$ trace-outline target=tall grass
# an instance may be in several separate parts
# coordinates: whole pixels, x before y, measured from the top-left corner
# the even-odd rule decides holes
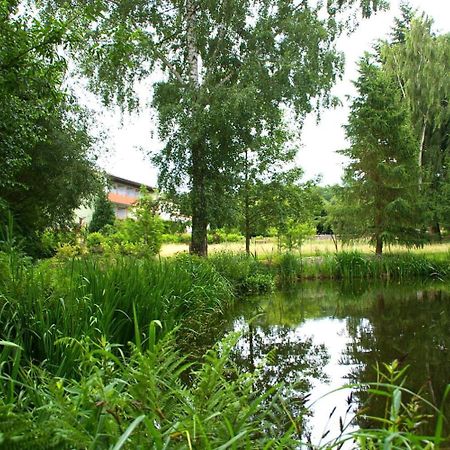
[[[142,348],[132,347],[129,357],[124,357],[117,347],[89,340],[82,342],[79,363],[84,375],[78,380],[55,378],[47,371],[34,367],[20,377],[22,384],[17,394],[15,407],[8,406],[0,400],[0,448],[25,450],[38,448],[103,449],[181,449],[294,448],[296,440],[293,425],[286,430],[283,423],[285,418],[282,402],[274,388],[263,394],[254,392],[255,374],[244,374],[231,364],[229,356],[237,337],[231,336],[219,343],[205,355],[203,362],[192,373],[188,387],[182,382],[181,375],[190,367],[184,356],[179,353],[174,335],[170,333],[160,341]]]
[[[297,278],[322,278],[346,280],[359,279],[369,279],[402,280],[414,278],[422,278],[443,280],[450,277],[450,253],[443,255],[426,255],[411,253],[387,254],[380,257],[368,255],[354,251],[350,252],[342,252],[315,257],[304,258],[301,272]]]
[[[15,343],[23,348],[23,356],[35,361],[44,361],[53,366],[59,375],[65,374],[74,367],[74,351],[57,344],[60,339],[67,336],[79,340],[86,338],[103,339],[123,345],[148,337],[148,324],[154,320],[160,320],[164,325],[163,333],[181,324],[197,333],[206,328],[206,324],[226,309],[233,300],[231,284],[214,270],[212,266],[197,258],[183,258],[159,261],[150,259],[140,260],[129,258],[109,260],[91,258],[63,262],[49,261],[39,266],[25,268],[16,276],[3,283],[0,296],[0,317],[1,339]]]
[[[253,294],[271,291],[275,285],[273,277],[269,267],[255,258],[244,253],[229,253],[223,252],[221,253],[216,253],[209,257],[209,261],[217,271],[233,285],[237,294]]]

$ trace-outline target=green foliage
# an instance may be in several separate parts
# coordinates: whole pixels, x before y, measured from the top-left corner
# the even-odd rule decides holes
[[[114,209],[112,203],[108,199],[106,194],[102,192],[97,198],[95,203],[94,210],[91,222],[89,224],[89,232],[92,233],[101,231],[105,226],[109,225],[113,225],[115,221],[115,216]]]
[[[214,229],[208,233],[208,244],[217,244],[227,242],[239,242],[243,240],[243,236],[237,232],[229,232],[225,229]]]
[[[16,187],[20,182],[16,177],[30,162],[29,151],[39,142],[45,139],[46,128],[42,126],[44,121],[53,115],[54,108],[58,106],[63,94],[60,88],[65,69],[65,62],[55,50],[62,43],[65,33],[65,24],[55,19],[43,24],[37,16],[33,18],[30,11],[25,8],[18,14],[19,1],[1,1],[0,6],[0,98],[1,107],[0,120],[2,127],[0,138],[0,185],[3,201],[3,189]]]
[[[158,205],[153,196],[149,193],[145,187],[141,187],[140,196],[136,205],[133,209],[133,212],[136,218],[132,232],[132,240],[141,242],[149,254],[156,254],[159,252],[161,245],[161,236],[163,229],[163,223],[157,214]]]
[[[352,239],[364,236],[369,237],[376,245],[376,252],[381,255],[383,244],[396,243],[411,245],[419,245],[423,242],[419,232],[422,225],[422,212],[420,200],[417,155],[417,146],[408,113],[400,98],[400,93],[394,79],[366,57],[360,62],[360,76],[356,84],[358,95],[353,102],[346,132],[352,146],[341,152],[351,159],[345,173],[345,187],[340,193],[342,198],[334,205],[339,207],[333,214],[335,232],[345,239]]]
[[[179,449],[194,448],[284,448],[294,446],[294,427],[285,432],[281,426],[285,414],[275,387],[263,394],[255,392],[254,386],[257,374],[243,373],[230,362],[230,353],[238,337],[232,335],[221,341],[205,355],[203,360],[191,373],[188,386],[182,380],[190,366],[179,351],[173,333],[156,344],[149,343],[143,348],[124,349],[131,356],[125,357],[121,349],[103,340],[86,340],[79,342],[67,338],[68,345],[80,347],[80,365],[83,376],[79,380],[55,378],[44,369],[33,368],[22,376],[24,383],[21,391],[25,400],[14,408],[2,406],[6,420],[0,424],[3,439],[0,448],[34,448],[31,443],[43,442],[47,448],[102,449],[167,448]]]
[[[293,249],[297,249],[301,251],[301,248],[305,241],[316,233],[316,228],[310,223],[296,223],[292,220],[289,220],[286,225],[287,225],[285,231],[282,235],[282,240],[283,244],[288,250],[290,253]]]
[[[73,211],[84,199],[88,199],[97,188],[97,177],[94,165],[94,157],[91,151],[92,139],[89,134],[89,123],[74,99],[63,86],[67,63],[58,49],[70,39],[65,22],[50,17],[44,21],[36,10],[16,1],[8,2],[2,1],[0,5],[0,102],[2,106],[0,113],[1,132],[0,137],[0,217],[8,210],[12,212],[18,232],[25,238],[24,249],[33,256],[46,256],[47,249],[40,247],[37,237],[48,228],[61,229],[73,225]]]
[[[137,339],[136,332],[147,338],[148,324],[153,320],[161,320],[164,324],[164,334],[180,323],[200,337],[206,325],[222,314],[233,299],[232,286],[209,264],[196,259],[186,258],[158,261],[151,259],[136,260],[132,258],[103,259],[91,258],[72,258],[78,254],[78,249],[71,246],[64,249],[65,254],[56,260],[50,260],[35,267],[29,267],[22,262],[11,259],[5,277],[11,276],[2,281],[0,303],[0,326],[3,331],[2,338],[22,345],[24,357],[43,359],[60,374],[76,370],[75,358],[77,353],[56,344],[59,339],[66,336],[79,340],[89,337],[95,340],[103,336],[109,341],[124,345]]]
[[[135,107],[134,82],[150,74],[159,65],[167,76],[154,87],[153,104],[158,112],[160,137],[167,145],[154,159],[160,170],[160,186],[168,193],[189,190],[193,227],[191,251],[204,256],[207,252],[207,224],[219,209],[227,204],[221,200],[232,193],[241,175],[247,149],[257,153],[257,159],[264,164],[267,148],[271,161],[283,159],[286,137],[283,121],[285,107],[292,108],[300,121],[310,111],[334,103],[329,91],[342,68],[342,58],[334,45],[335,39],[346,27],[345,10],[359,5],[365,18],[387,3],[380,0],[344,1],[328,2],[326,10],[319,3],[306,1],[299,5],[286,0],[249,2],[217,3],[204,0],[173,5],[157,1],[110,2],[101,0],[93,5],[75,1],[53,0],[55,13],[73,15],[76,7],[76,25],[84,38],[77,42],[82,48],[84,72],[91,77],[93,89],[102,94],[106,103],[116,101],[129,108]]]
[[[216,253],[207,259],[219,273],[230,282],[238,294],[252,294],[272,291],[274,287],[274,278],[269,268],[260,261],[246,254],[242,254],[224,253]]]
[[[281,286],[285,286],[295,284],[301,278],[303,271],[303,265],[302,260],[299,256],[289,253],[285,253],[276,258],[277,272],[277,276],[278,282]]]
[[[385,42],[381,47],[381,55],[384,69],[395,77],[404,102],[410,111],[418,146],[418,159],[420,168],[421,194],[425,199],[424,207],[427,212],[427,223],[433,228],[433,232],[440,234],[440,226],[448,223],[446,191],[449,183],[448,157],[449,151],[450,111],[448,100],[450,93],[450,34],[436,35],[432,30],[433,22],[424,15],[420,16],[406,5],[403,9],[403,17],[397,21],[397,25],[394,31],[394,42]]]
[[[270,228],[274,228],[280,244],[284,236],[288,248],[292,248],[301,242],[297,238],[309,233],[310,228],[307,224],[312,223],[319,214],[323,206],[323,201],[314,181],[300,183],[302,172],[299,168],[275,174],[269,182],[258,184],[257,199],[252,208],[252,213],[257,217],[253,224],[253,230],[265,235],[274,233]]]
[[[445,419],[444,405],[450,391],[450,385],[447,386],[441,408],[431,404],[417,392],[412,392],[404,387],[408,366],[403,367],[395,360],[390,364],[383,363],[382,367],[377,366],[378,380],[366,387],[368,395],[377,398],[385,403],[384,416],[378,417],[368,417],[363,413],[356,414],[356,419],[369,419],[373,422],[373,426],[369,428],[362,428],[345,434],[332,443],[331,448],[343,446],[345,442],[351,440],[358,443],[358,448],[365,450],[384,448],[408,448],[420,450],[439,449],[443,443],[447,441],[442,434],[442,424]],[[434,435],[423,435],[420,431],[420,427],[425,423],[429,422],[433,417],[437,417]],[[434,412],[431,416],[423,412],[430,409]],[[355,386],[362,389],[362,386]]]
[[[106,253],[112,255],[118,254],[140,256],[153,256],[159,253],[163,239],[163,233],[164,225],[157,213],[157,209],[158,205],[152,196],[145,188],[142,188],[138,202],[133,206],[131,211],[133,218],[128,218],[124,220],[118,220],[114,223],[114,213],[111,203],[105,198],[100,197],[98,207],[95,209],[99,211],[97,215],[94,213],[93,219],[90,225],[90,230],[96,229],[101,230],[101,234],[98,232],[92,232],[87,236],[86,241],[87,246],[90,251],[96,253]]]

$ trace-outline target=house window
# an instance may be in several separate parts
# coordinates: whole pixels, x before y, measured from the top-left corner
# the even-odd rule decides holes
[[[116,210],[116,217],[119,219],[123,219],[127,218],[127,208],[125,207],[117,207]]]

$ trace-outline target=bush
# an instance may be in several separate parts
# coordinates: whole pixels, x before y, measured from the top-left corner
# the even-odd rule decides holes
[[[209,232],[207,237],[208,239],[208,244],[218,244],[226,242],[239,242],[243,240],[244,238],[241,234],[237,233],[227,233],[225,230],[221,229],[216,229],[216,230]]]
[[[67,259],[71,259],[81,255],[83,253],[81,248],[79,245],[75,245],[67,243],[60,245],[57,249],[55,257],[61,260]]]
[[[236,292],[240,294],[270,292],[274,285],[273,276],[270,272],[270,269],[260,261],[244,253],[235,254],[227,252],[212,254],[209,258],[210,263],[215,267],[218,272],[231,282]]]
[[[105,242],[106,238],[99,232],[94,232],[87,235],[86,240],[86,244],[89,251],[93,253],[102,253],[103,249],[102,244]]]

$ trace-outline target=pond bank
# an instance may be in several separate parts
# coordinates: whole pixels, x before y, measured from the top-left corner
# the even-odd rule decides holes
[[[232,336],[222,341],[222,323],[233,304],[251,305],[254,301],[236,301],[241,295],[273,289],[285,264],[297,261],[286,255],[286,261],[260,261],[241,255],[218,255],[206,260],[185,256],[166,260],[126,258],[88,258],[44,261],[35,265],[17,255],[3,255],[0,276],[0,395],[0,449],[53,448],[100,449],[147,448],[150,442],[155,448],[245,448],[297,448],[304,437],[301,432],[304,414],[297,416],[297,408],[284,400],[284,387],[275,385],[265,393],[257,389],[260,373],[233,363],[232,356],[239,338]],[[210,335],[216,349],[201,357],[197,351],[205,335]],[[195,366],[190,366],[186,358],[189,352],[195,355]],[[182,377],[189,369],[191,376]]]

